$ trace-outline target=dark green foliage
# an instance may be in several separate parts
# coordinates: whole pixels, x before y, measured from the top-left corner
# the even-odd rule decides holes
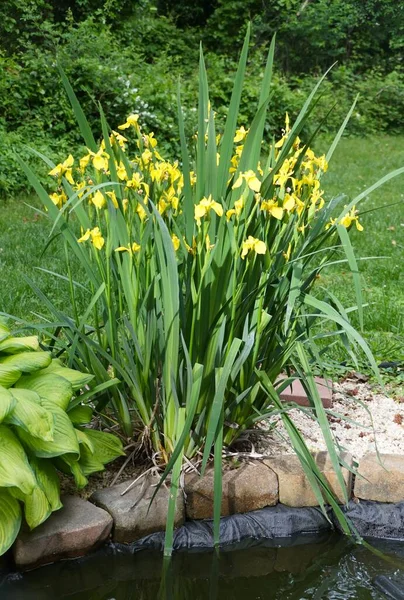
[[[249,122],[256,108],[255,102],[264,67],[266,47],[275,30],[278,40],[272,104],[267,131],[272,134],[283,126],[285,106],[292,117],[296,115],[316,76],[338,60],[324,87],[324,95],[315,115],[319,123],[336,101],[337,109],[327,127],[334,131],[359,91],[361,98],[347,133],[362,135],[379,131],[397,133],[403,130],[404,81],[401,56],[404,45],[404,5],[394,0],[222,0],[175,2],[171,0],[61,0],[42,0],[27,2],[23,0],[3,0],[0,9],[0,197],[15,195],[24,190],[26,180],[15,170],[14,150],[28,158],[29,152],[22,144],[42,149],[47,156],[59,161],[68,149],[80,144],[75,122],[57,70],[58,60],[72,83],[95,134],[99,137],[99,102],[114,129],[132,112],[139,113],[144,128],[155,131],[167,156],[178,154],[176,102],[177,80],[181,79],[186,133],[190,139],[194,132],[190,126],[197,76],[195,67],[201,39],[207,51],[207,66],[211,83],[211,96],[218,121],[222,121],[228,104],[240,48],[248,19],[253,21],[253,41],[240,113],[240,124]],[[39,174],[45,178],[47,170],[42,166]]]

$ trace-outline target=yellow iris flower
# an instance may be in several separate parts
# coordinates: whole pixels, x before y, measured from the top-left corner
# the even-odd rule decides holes
[[[74,163],[74,157],[70,154],[66,160],[62,163],[60,163],[53,168],[49,173],[50,176],[61,178],[64,175],[66,179],[72,186],[75,183],[72,176],[72,167]]]
[[[176,250],[177,252],[180,247],[180,239],[174,234],[172,234],[171,237],[173,244],[175,252]]]
[[[111,146],[112,146],[114,142],[117,142],[120,147],[124,152],[126,148],[126,143],[128,140],[122,135],[120,133],[113,130],[109,138]]]
[[[254,251],[256,254],[260,254],[262,255],[266,253],[266,243],[252,236],[248,236],[247,240],[243,242],[242,247],[241,258],[243,259],[247,256],[250,251]]]
[[[138,243],[134,242],[133,241],[132,245],[125,246],[121,246],[115,249],[115,252],[127,252],[131,254],[135,253],[139,251],[140,251],[141,247]]]
[[[115,208],[118,209],[119,206],[115,191],[109,191],[105,193],[111,200]]]
[[[91,230],[87,228],[86,232],[82,236],[82,237],[78,239],[78,243],[82,243],[86,241],[90,240],[93,245],[97,250],[101,250],[105,243],[105,241],[100,231],[99,227],[96,227]]]
[[[54,204],[60,209],[67,200],[67,197],[63,190],[60,194],[56,193],[49,194],[49,196]]]
[[[240,200],[235,201],[234,208],[230,209],[226,212],[226,216],[227,220],[231,220],[229,219],[234,215],[237,217],[239,217],[242,211],[244,206],[244,202],[243,199],[238,199]]]
[[[223,214],[223,207],[217,202],[212,199],[210,194],[208,198],[204,197],[199,204],[194,206],[194,216],[198,226],[200,226],[201,222],[201,218],[208,216],[210,211],[213,210],[220,218]]]
[[[117,175],[120,180],[127,180],[128,178],[128,177],[125,166],[124,165],[121,161],[117,166],[116,171],[117,169]]]
[[[265,211],[278,220],[280,220],[283,218],[284,210],[282,207],[278,206],[277,202],[273,200],[264,200],[261,204],[261,211]]]
[[[243,141],[247,135],[249,130],[246,130],[243,125],[236,131],[234,138],[234,143],[238,143]]]
[[[238,189],[242,184],[244,179],[248,187],[253,191],[257,193],[260,191],[261,183],[252,169],[247,171],[239,174],[237,179],[233,185],[231,189]]]
[[[93,196],[92,195],[91,201],[98,210],[102,209],[106,204],[106,201],[104,196],[100,190],[97,190]]]
[[[130,114],[124,124],[118,126],[118,129],[123,130],[128,128],[132,126],[136,128],[134,129],[139,129],[138,120],[140,115],[136,114]]]
[[[347,228],[349,228],[354,222],[355,224],[356,228],[359,232],[363,231],[363,227],[359,222],[358,217],[356,213],[357,212],[355,206],[353,206],[350,212],[345,215],[340,221],[340,224]]]

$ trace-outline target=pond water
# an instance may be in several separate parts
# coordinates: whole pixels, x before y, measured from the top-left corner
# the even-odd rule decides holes
[[[328,600],[381,600],[387,598],[404,598],[398,595],[387,596],[376,587],[373,580],[382,574],[400,582],[404,592],[404,542],[371,542],[378,549],[395,558],[393,563],[387,562],[364,547],[352,545],[348,540],[336,534],[328,534],[310,541],[306,539],[283,540],[280,548],[272,541],[270,546],[263,544],[250,547],[248,541],[229,551],[221,552],[219,556],[209,552],[177,552],[169,564],[164,564],[161,555],[150,551],[143,551],[132,554],[111,546],[83,559],[67,561],[45,567],[23,574],[11,574],[0,576],[0,600],[154,600],[160,598],[166,600]]]

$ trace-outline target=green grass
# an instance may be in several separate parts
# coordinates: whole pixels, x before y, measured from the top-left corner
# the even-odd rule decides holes
[[[385,258],[359,262],[364,302],[368,304],[364,311],[364,335],[378,360],[404,360],[404,175],[392,180],[374,192],[359,205],[360,219],[364,227],[363,233],[351,230],[351,239],[357,257],[387,257]],[[329,170],[324,177],[323,183],[328,199],[342,192],[348,195],[347,202],[389,172],[404,165],[404,137],[379,136],[374,138],[364,139],[350,138],[342,140],[330,164]],[[355,297],[350,273],[347,267],[334,267],[323,273],[319,282],[333,292],[346,307],[355,305]],[[399,203],[394,206],[388,206],[394,203]]]
[[[384,256],[388,258],[360,262],[364,300],[367,304],[364,315],[364,334],[377,358],[388,360],[404,360],[404,176],[391,181],[375,192],[359,206],[364,230],[363,234],[352,230],[352,239],[357,257]],[[59,238],[53,241],[42,257],[41,254],[48,239],[50,224],[46,217],[26,206],[22,200],[0,201],[0,267],[1,273],[0,310],[31,321],[36,321],[35,313],[47,313],[23,277],[31,277],[57,306],[70,313],[70,300],[67,285],[62,281],[37,270],[38,266],[64,274],[64,252]],[[404,137],[379,136],[367,139],[348,138],[341,141],[323,181],[328,198],[343,192],[347,194],[348,200],[390,171],[404,165]],[[348,268],[336,267],[322,273],[319,283],[330,289],[347,307],[356,304],[351,277]],[[34,197],[26,201],[39,208],[39,203]],[[394,206],[387,206],[395,202],[401,202]],[[365,212],[378,208],[373,212]]]
[[[37,314],[49,315],[41,302],[32,290],[25,278],[29,276],[57,307],[71,313],[71,303],[67,284],[60,279],[39,271],[38,267],[65,275],[64,247],[59,237],[52,241],[45,251],[45,247],[49,239],[51,225],[46,215],[41,214],[42,210],[38,198],[32,197],[27,199],[0,201],[0,269],[1,275],[0,298],[0,311],[30,321],[38,322]],[[29,208],[28,204],[37,209]]]

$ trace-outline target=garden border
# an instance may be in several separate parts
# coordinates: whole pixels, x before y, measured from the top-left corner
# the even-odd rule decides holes
[[[159,477],[151,475],[151,479],[135,480],[99,490],[91,496],[90,502],[74,496],[65,496],[63,508],[32,532],[22,531],[12,549],[16,568],[27,570],[62,559],[82,556],[111,539],[114,543],[131,545],[133,551],[145,548],[163,548],[164,529],[168,503],[169,489],[162,486],[156,495],[153,510],[149,512],[150,500]],[[296,455],[281,455],[259,461],[249,461],[235,469],[225,470],[223,480],[221,539],[225,546],[247,538],[262,540],[288,538],[298,535],[312,535],[330,529],[333,516],[330,510],[329,522],[320,509]],[[346,466],[342,466],[349,502],[344,511],[360,535],[404,540],[404,455],[381,455],[381,464],[376,454],[368,454],[356,464],[348,454],[342,457],[345,464],[362,474],[353,477]],[[193,473],[185,477],[184,494],[178,495],[175,524],[174,549],[185,548],[209,549],[213,547],[213,526],[210,518],[213,513],[213,476],[209,469],[203,478]],[[338,498],[336,477],[326,452],[315,453],[317,464]]]

